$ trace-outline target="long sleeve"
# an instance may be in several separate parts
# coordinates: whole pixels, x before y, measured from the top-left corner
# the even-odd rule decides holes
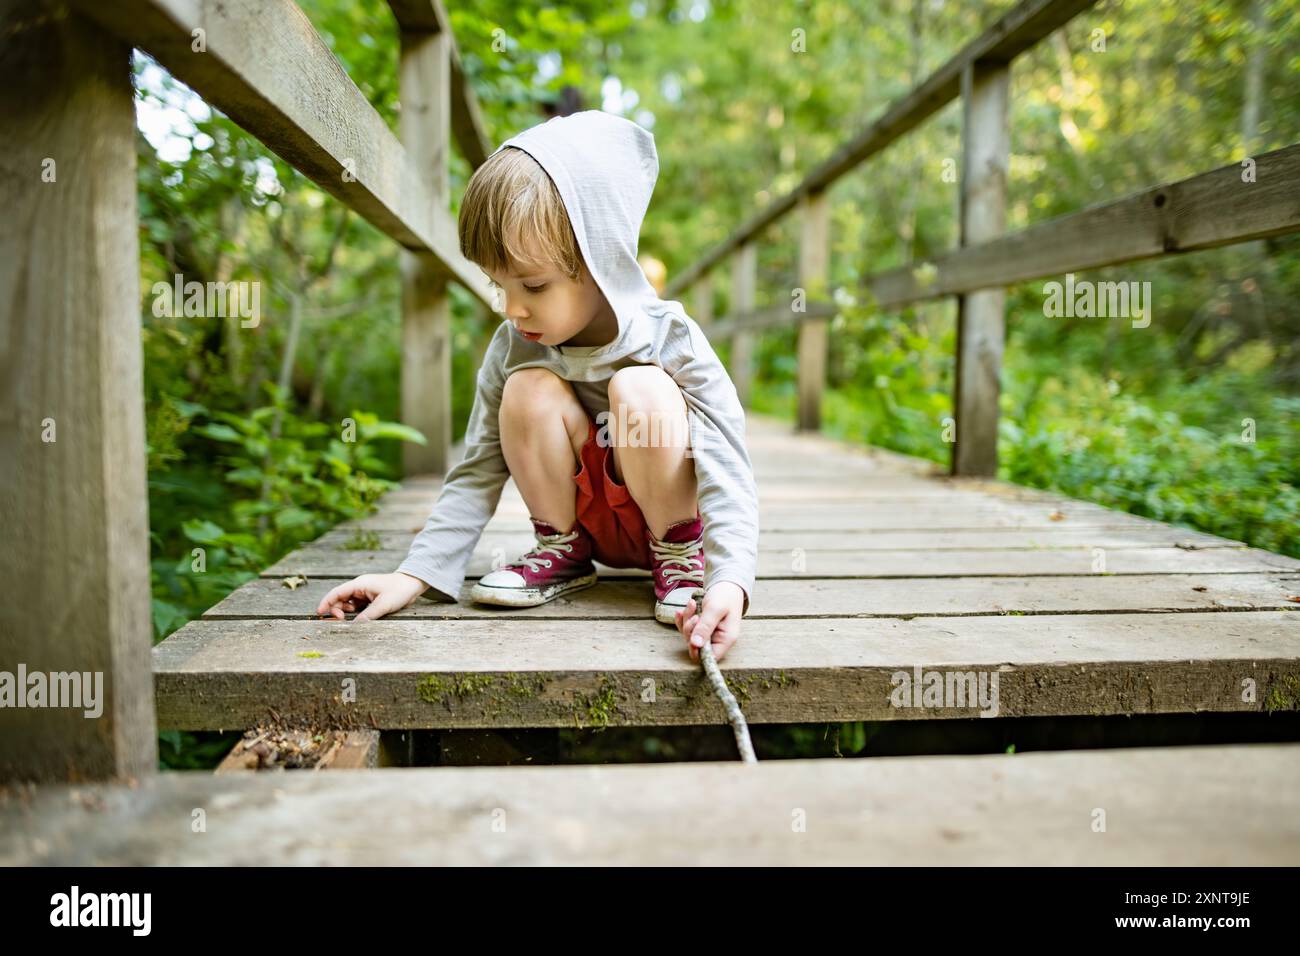
[[[706,570],[705,589],[720,581],[731,581],[742,588],[745,594],[743,613],[747,613],[756,576],[759,520],[757,489],[745,441],[745,415],[735,387],[708,340],[693,319],[676,319],[665,345],[664,367],[681,389],[688,408],[704,544]]]
[[[503,487],[509,473],[500,447],[498,417],[504,382],[502,367],[508,332],[503,322],[489,345],[476,379],[476,392],[465,436],[465,456],[445,476],[443,487],[423,528],[416,537],[398,571],[412,575],[456,601],[464,582],[466,568],[484,528],[495,513]]]

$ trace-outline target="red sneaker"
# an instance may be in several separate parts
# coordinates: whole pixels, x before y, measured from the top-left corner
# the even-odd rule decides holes
[[[655,617],[657,622],[674,625],[677,611],[685,607],[695,589],[703,586],[705,570],[701,518],[698,516],[672,524],[666,531],[663,539],[658,539],[647,529],[647,536],[652,556],[656,598]]]
[[[592,540],[585,528],[575,522],[573,530],[561,532],[544,522],[531,518],[538,545],[514,562],[485,574],[472,589],[470,596],[472,601],[500,606],[525,607],[541,605],[562,595],[588,588],[597,583],[597,574],[592,559]]]

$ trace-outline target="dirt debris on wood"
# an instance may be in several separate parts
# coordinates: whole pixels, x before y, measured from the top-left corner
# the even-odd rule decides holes
[[[225,763],[232,769],[261,770],[290,769],[319,769],[327,765],[344,743],[349,732],[341,729],[325,730],[314,728],[295,728],[259,725],[246,733],[231,752]]]

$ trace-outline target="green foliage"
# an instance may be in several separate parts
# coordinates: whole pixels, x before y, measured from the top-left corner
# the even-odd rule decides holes
[[[386,472],[386,464],[376,455],[374,443],[425,439],[416,431],[360,411],[337,427],[301,418],[288,408],[286,396],[268,383],[269,403],[244,414],[210,410],[196,403],[158,402],[149,418],[150,435],[161,429],[178,450],[166,466],[150,472],[152,523],[155,638],[164,637],[301,543],[312,539],[339,522],[369,513],[375,500],[395,482],[374,476]],[[177,439],[177,420],[185,422],[184,439]]]
[[[211,732],[195,733],[170,730],[161,730],[158,735],[159,741],[159,770],[210,770],[216,767],[225,755],[230,752],[243,734],[237,731],[221,733]]]

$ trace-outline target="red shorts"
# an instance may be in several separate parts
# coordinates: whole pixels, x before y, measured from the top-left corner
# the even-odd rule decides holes
[[[594,559],[611,567],[653,569],[647,535],[647,526],[639,506],[631,497],[628,488],[615,479],[612,446],[602,446],[597,440],[598,427],[589,414],[589,435],[581,451],[579,472],[572,476],[577,486],[576,510],[578,523],[586,528],[594,540]]]

